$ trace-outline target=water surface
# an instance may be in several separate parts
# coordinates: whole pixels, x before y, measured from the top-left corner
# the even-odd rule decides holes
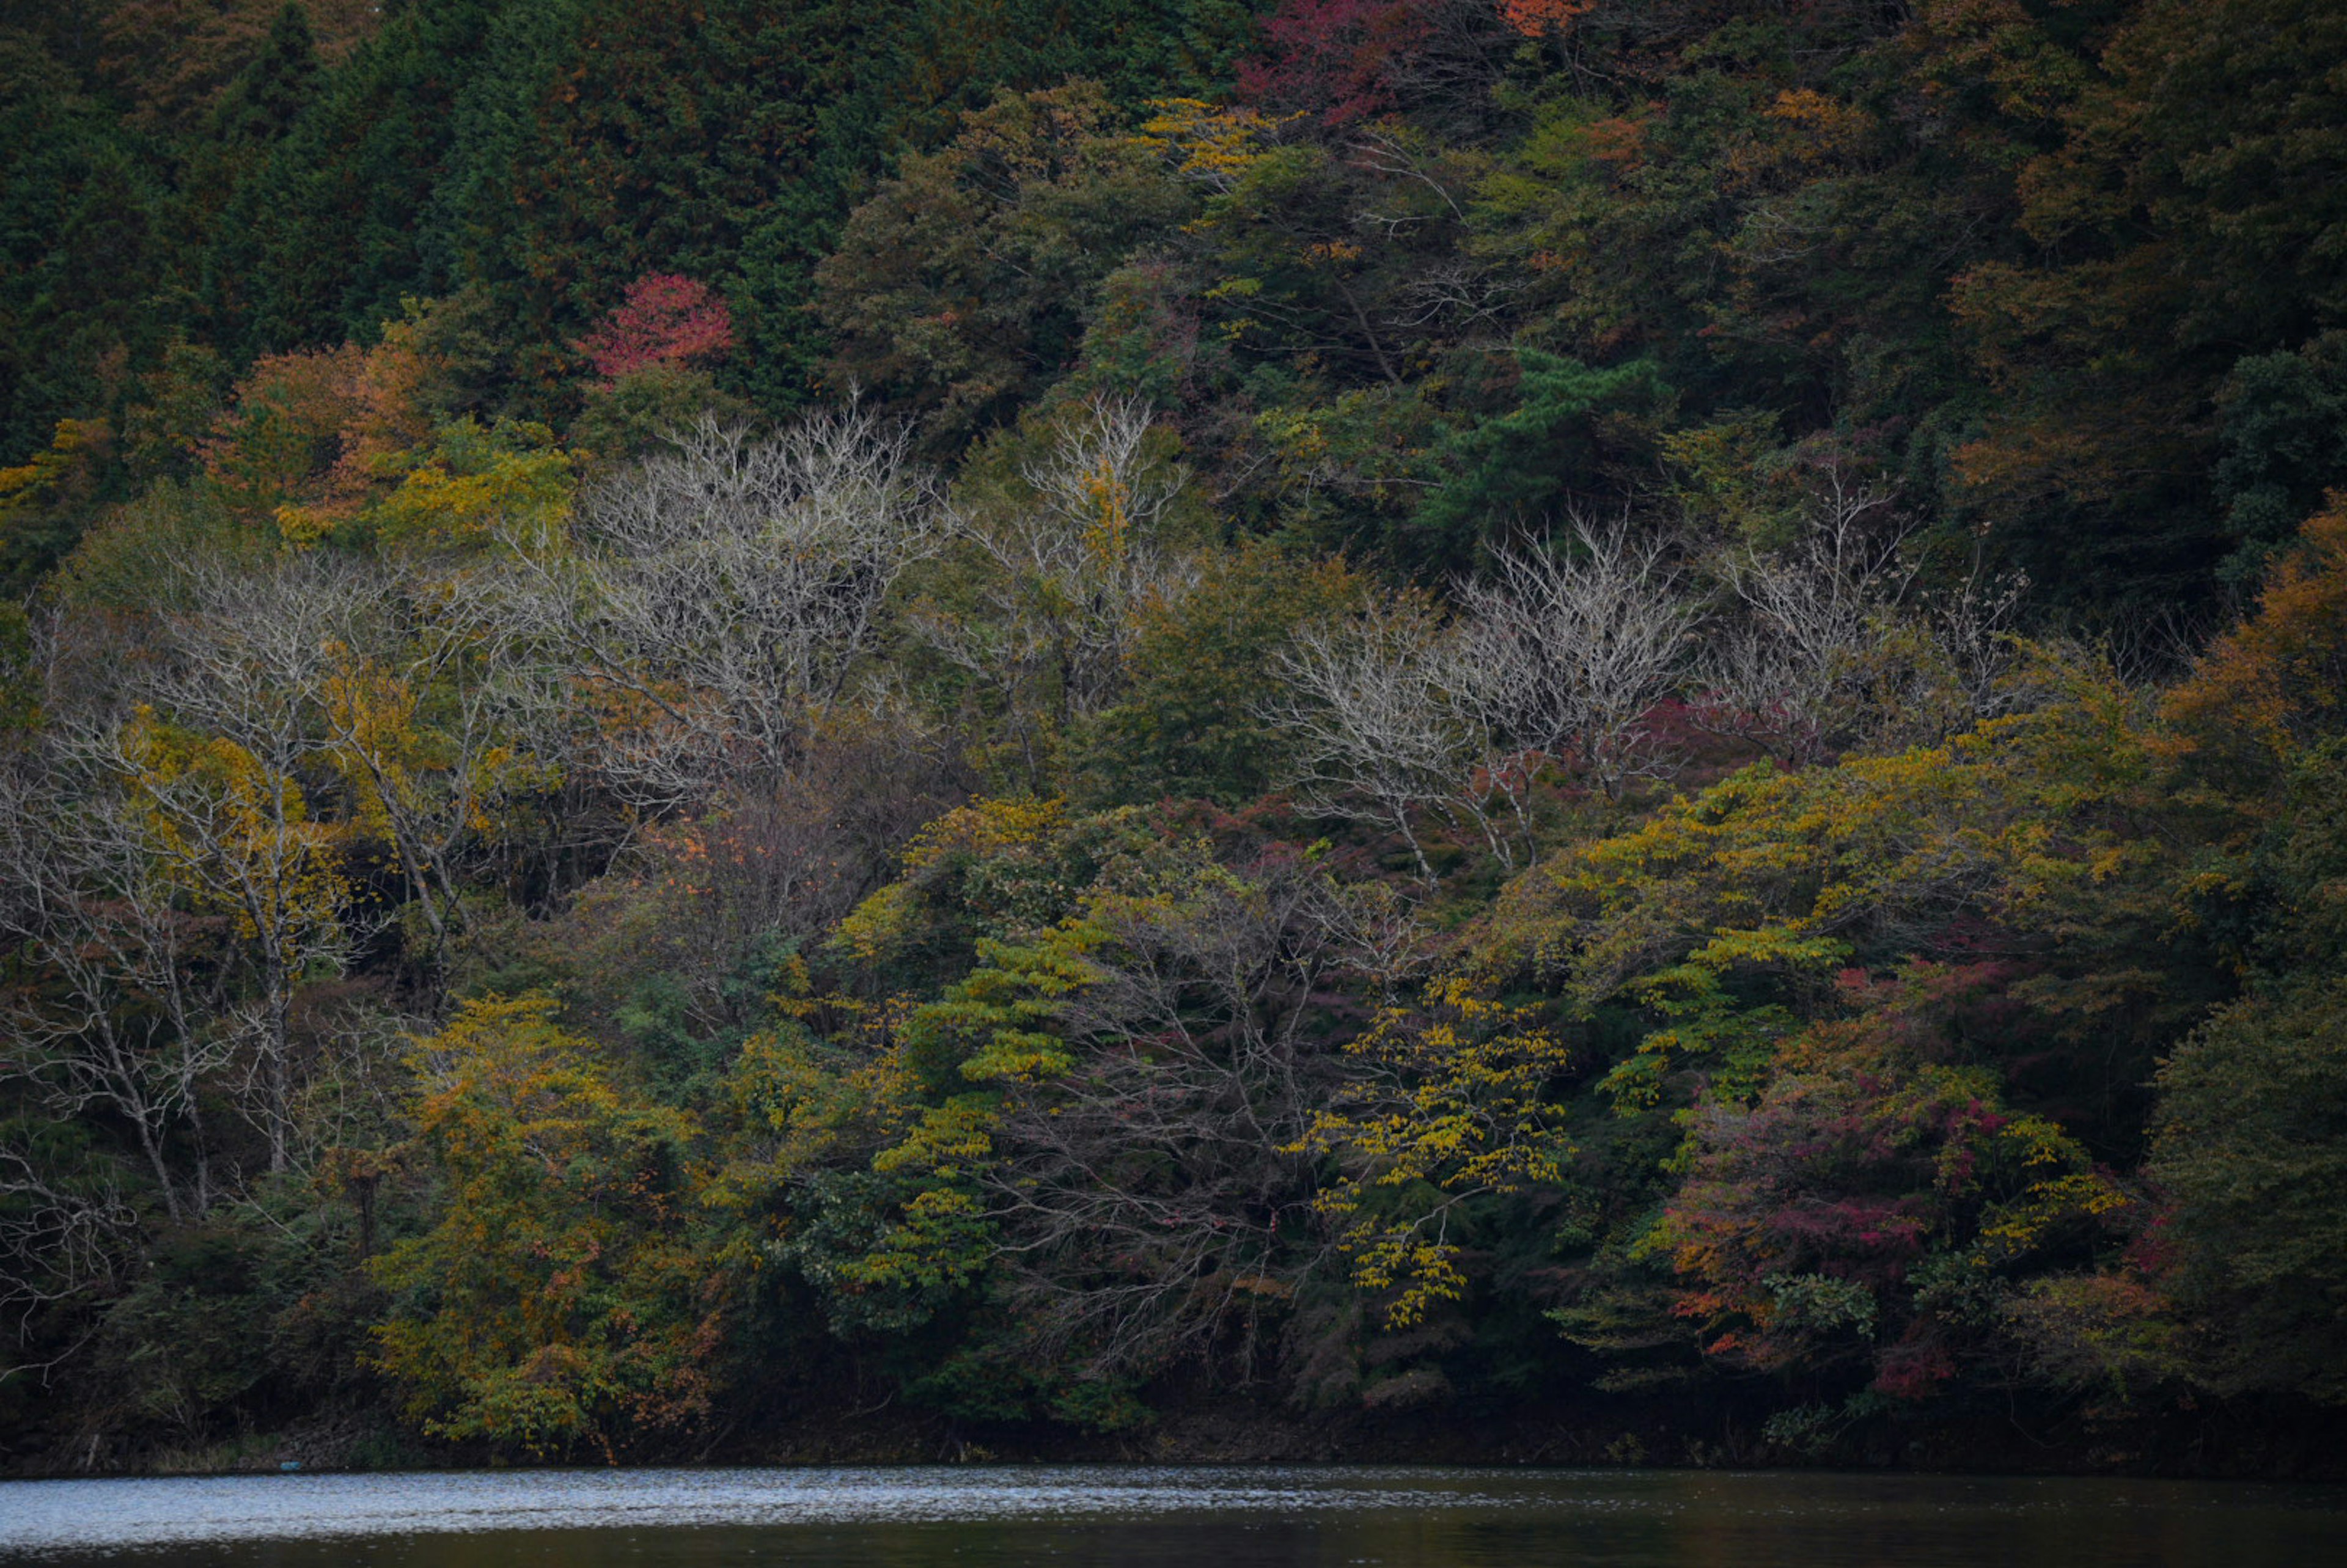
[[[982,1568],[1012,1563],[1427,1568],[1566,1565],[1614,1568],[1924,1568],[1989,1563],[2040,1568],[2103,1564],[2178,1568],[2347,1563],[2347,1490],[2215,1483],[1713,1472],[1336,1467],[1044,1467],[486,1472],[0,1482],[0,1563],[143,1565],[147,1568],[712,1568],[721,1564],[822,1564],[850,1568]]]

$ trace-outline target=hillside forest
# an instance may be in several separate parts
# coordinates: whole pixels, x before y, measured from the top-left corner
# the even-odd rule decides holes
[[[16,0],[0,27],[0,1457],[13,1471],[854,1456],[1319,1454],[2304,1472],[2336,1461],[2347,1348],[2347,6],[2292,0]]]

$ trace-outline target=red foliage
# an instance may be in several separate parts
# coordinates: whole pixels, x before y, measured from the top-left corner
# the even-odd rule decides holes
[[[2005,989],[2016,968],[1993,963],[1952,966],[1915,963],[1888,979],[1846,971],[1839,988],[1857,1016],[1816,1024],[1783,1050],[1778,1074],[1755,1102],[1709,1101],[1700,1107],[1686,1182],[1670,1202],[1661,1231],[1681,1284],[1674,1312],[1711,1325],[1710,1355],[1758,1369],[1865,1368],[1876,1391],[1899,1399],[1920,1399],[1952,1378],[1965,1329],[1919,1295],[1917,1269],[1958,1258],[1976,1286],[2014,1291],[2042,1249],[2067,1245],[2111,1208],[2109,1184],[2056,1125],[2000,1106],[1991,1071],[1952,1064],[1974,1053],[1966,1043],[2016,1027],[2023,1010]]]
[[[653,273],[641,277],[629,286],[624,301],[574,345],[589,362],[607,384],[634,372],[654,367],[703,364],[723,357],[735,344],[728,307],[722,296],[701,282],[682,275]]]
[[[1925,1318],[1911,1322],[1899,1340],[1878,1352],[1874,1389],[1895,1399],[1916,1400],[1929,1396],[1955,1377],[1958,1368],[1935,1324]]]
[[[1431,7],[1423,0],[1286,0],[1261,25],[1265,52],[1240,64],[1239,92],[1246,101],[1276,108],[1314,110],[1330,126],[1377,117],[1396,108],[1392,67],[1428,41],[1432,30]]]

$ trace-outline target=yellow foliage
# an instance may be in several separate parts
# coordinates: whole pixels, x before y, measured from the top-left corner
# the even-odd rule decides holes
[[[407,473],[396,488],[376,504],[372,515],[380,537],[389,545],[418,544],[436,548],[471,547],[491,542],[505,529],[534,540],[558,538],[569,512],[573,474],[572,457],[549,445],[539,448],[499,452],[477,472],[455,471],[443,454]]]
[[[145,799],[150,833],[169,873],[198,903],[231,916],[243,940],[278,944],[289,931],[331,928],[354,893],[343,869],[338,830],[312,819],[301,784],[228,738],[192,735],[160,724],[149,710],[140,709],[128,739],[128,751],[138,770],[132,782]]]
[[[429,1433],[551,1453],[589,1441],[609,1458],[630,1438],[696,1421],[709,1414],[713,1350],[728,1299],[678,1222],[701,1173],[681,1156],[698,1129],[683,1112],[634,1100],[596,1066],[589,1044],[559,1030],[553,999],[533,995],[468,1001],[439,1033],[415,1042],[417,1148],[440,1172],[447,1199],[433,1229],[403,1241],[374,1264],[375,1272],[401,1298],[376,1332],[375,1365],[403,1389],[405,1413]]]
[[[866,899],[838,923],[832,941],[856,958],[867,962],[878,958],[905,935],[919,906],[927,876],[939,870],[948,861],[1046,845],[1065,826],[1067,816],[1064,801],[992,797],[947,813],[917,834],[901,855],[905,876]]]
[[[1224,191],[1232,189],[1245,172],[1273,150],[1272,135],[1280,128],[1305,117],[1302,112],[1270,116],[1251,108],[1211,104],[1192,97],[1153,100],[1149,107],[1156,112],[1143,125],[1140,139],[1144,146],[1165,150],[1178,159],[1177,171]]]
[[[5,520],[15,509],[35,504],[42,493],[62,482],[75,466],[105,442],[110,432],[102,421],[65,419],[56,423],[50,446],[36,454],[24,465],[0,468],[0,520]]]
[[[1573,1052],[1531,1010],[1491,1000],[1463,975],[1436,979],[1419,1005],[1389,1009],[1346,1050],[1361,1063],[1364,1074],[1317,1116],[1296,1151],[1335,1155],[1345,1173],[1322,1190],[1315,1206],[1344,1226],[1342,1242],[1358,1287],[1387,1296],[1383,1317],[1391,1328],[1417,1325],[1438,1302],[1459,1299],[1466,1284],[1448,1227],[1458,1204],[1471,1198],[1560,1180],[1567,1148],[1554,1123],[1546,1087],[1572,1065]]]
[[[2317,734],[2335,732],[2347,715],[2347,491],[2333,492],[2326,507],[2301,525],[2299,548],[2274,565],[2253,614],[2210,646],[2186,682],[2168,695],[2164,715],[2175,729],[2168,744],[2179,754],[2203,753],[2216,770],[2252,765],[2261,773],[2288,759]]]
[[[1983,721],[1947,743],[1790,774],[1762,764],[1664,807],[1630,833],[1572,848],[1522,880],[1503,899],[1488,959],[1563,978],[1570,995],[1587,1008],[1634,991],[1651,1003],[1737,972],[1822,973],[1845,958],[1856,936],[1886,921],[1943,920],[1968,915],[2058,927],[2077,904],[2158,856],[2161,846],[2133,830],[2126,813],[2145,799],[2157,773],[2132,692],[2100,671],[2050,671],[2058,695],[2042,708]]]

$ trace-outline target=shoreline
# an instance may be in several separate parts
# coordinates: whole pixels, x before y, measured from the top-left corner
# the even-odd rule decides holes
[[[1528,1471],[1832,1473],[1989,1478],[2239,1481],[2279,1484],[2347,1484],[2347,1417],[2310,1408],[2289,1411],[2215,1407],[2192,1419],[2070,1417],[2035,1430],[1983,1416],[1888,1429],[1815,1453],[1790,1452],[1728,1422],[1704,1432],[1632,1410],[1613,1420],[1502,1417],[1485,1421],[1332,1417],[1313,1420],[1207,1409],[1170,1411],[1143,1430],[1102,1435],[1037,1425],[985,1425],[911,1412],[887,1419],[781,1421],[755,1432],[617,1456],[496,1454],[477,1447],[423,1443],[360,1410],[343,1411],[212,1442],[144,1449],[62,1444],[0,1457],[0,1480],[448,1472],[462,1473],[681,1469],[975,1468],[989,1466],[1393,1466]]]

